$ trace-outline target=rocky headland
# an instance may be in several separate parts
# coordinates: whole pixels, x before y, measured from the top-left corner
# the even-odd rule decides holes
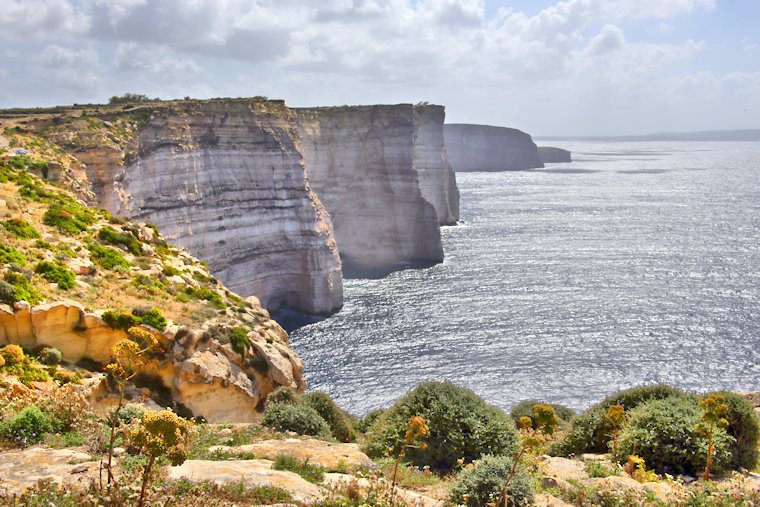
[[[445,140],[449,160],[455,172],[486,171],[500,171],[521,170],[544,167],[536,147],[529,134],[516,129],[484,125],[464,124],[446,124],[444,128]]]
[[[570,151],[561,148],[553,147],[538,147],[538,152],[541,162],[545,164],[550,163],[568,163],[572,162],[572,156]]]

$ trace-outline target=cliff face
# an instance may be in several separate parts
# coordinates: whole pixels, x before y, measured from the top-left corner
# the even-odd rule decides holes
[[[519,170],[543,167],[537,148],[528,134],[515,129],[482,125],[456,124],[448,124],[444,126],[445,142],[450,162],[456,172],[477,171],[492,171]]]
[[[567,150],[555,147],[538,147],[538,152],[542,163],[567,163],[572,162],[571,152]]]
[[[351,272],[382,272],[407,263],[435,263],[443,260],[438,217],[435,207],[422,196],[419,174],[415,169],[415,157],[426,158],[422,149],[415,149],[417,119],[412,105],[394,105],[296,109],[297,122],[310,183],[331,215],[336,239],[344,266]],[[433,193],[433,185],[427,185],[429,192]]]
[[[431,105],[415,105],[414,110],[415,127],[414,142],[414,166],[418,174],[422,196],[432,204],[436,211],[440,225],[455,225],[459,217],[459,194],[453,169],[450,164],[444,142],[444,128],[445,110],[443,106]]]
[[[296,133],[293,113],[281,103],[238,100],[187,102],[152,107],[137,135],[122,143],[99,143],[76,151],[77,157],[86,164],[89,179],[101,205],[114,213],[154,223],[174,242],[206,261],[216,276],[236,293],[258,296],[266,308],[275,309],[284,304],[309,313],[332,313],[342,306],[342,282],[341,267],[329,216],[308,183],[301,155],[295,143]]]

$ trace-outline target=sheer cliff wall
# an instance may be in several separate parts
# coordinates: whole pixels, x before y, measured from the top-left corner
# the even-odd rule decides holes
[[[539,156],[537,147],[528,134],[516,129],[483,125],[457,124],[446,124],[444,128],[445,140],[449,160],[455,172],[520,170],[543,167]]]
[[[441,262],[443,258],[438,214],[434,205],[423,197],[421,180],[415,167],[417,124],[414,108],[411,104],[296,109],[297,124],[310,183],[331,215],[336,239],[344,266],[349,272],[362,274],[389,270],[408,264]]]

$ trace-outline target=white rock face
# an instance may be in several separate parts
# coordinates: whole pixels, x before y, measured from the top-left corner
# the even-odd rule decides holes
[[[444,142],[444,134],[443,130],[445,115],[445,110],[443,106],[433,105],[417,105],[413,108],[415,121],[414,146],[414,166],[418,175],[422,196],[434,206],[437,214],[440,225],[455,225],[459,218],[459,195],[454,172],[450,164]]]
[[[449,160],[455,172],[480,171],[495,171],[520,170],[543,167],[537,148],[529,135],[516,129],[481,125],[459,124],[446,124],[444,128],[445,142]]]
[[[297,123],[310,183],[331,215],[337,243],[345,269],[351,272],[383,272],[410,263],[435,263],[443,260],[438,217],[435,207],[423,197],[418,173],[415,169],[415,116],[413,106],[408,104],[391,106],[353,106],[325,108],[296,109]]]
[[[295,124],[293,113],[281,103],[231,100],[173,104],[156,107],[138,139],[137,156],[130,160],[110,151],[95,150],[78,155],[87,163],[88,175],[101,205],[116,213],[156,224],[169,239],[208,263],[213,273],[230,289],[244,296],[256,295],[267,309],[275,309],[284,304],[309,313],[332,313],[342,306],[342,281],[341,266],[329,215],[307,183],[302,158],[295,144]]]

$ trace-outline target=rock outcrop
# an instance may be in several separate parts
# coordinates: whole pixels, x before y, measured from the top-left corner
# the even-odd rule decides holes
[[[414,149],[419,121],[411,104],[388,106],[355,106],[297,109],[296,114],[302,149],[310,183],[331,215],[336,239],[345,271],[364,274],[388,271],[409,264],[441,262],[443,258],[438,215],[434,206],[422,196],[419,176],[415,166],[415,159],[431,158],[420,149]],[[426,185],[432,195],[434,185]],[[444,168],[443,159],[437,166]],[[441,215],[452,214],[448,210]]]
[[[456,172],[480,171],[497,171],[520,170],[543,167],[537,148],[528,134],[516,129],[482,125],[460,124],[445,124],[444,129],[446,147],[451,165]]]
[[[567,150],[555,147],[538,147],[538,152],[541,162],[545,164],[550,163],[568,163],[572,162],[571,152]]]
[[[247,333],[251,346],[242,356],[232,346],[213,339],[207,331],[200,330],[178,332],[177,328],[168,328],[162,334],[149,327],[143,327],[155,335],[164,348],[165,353],[143,367],[143,373],[157,379],[172,392],[175,400],[211,422],[249,422],[257,418],[267,395],[277,386],[284,385],[301,392],[305,389],[302,360],[287,346],[287,333],[272,320],[261,318],[261,314],[254,309],[239,308],[239,312],[248,313],[251,320],[257,320],[254,331]],[[111,348],[128,335],[122,330],[114,329],[105,324],[99,313],[86,312],[78,302],[62,301],[31,306],[23,302],[16,303],[16,308],[0,304],[0,345],[11,343],[34,349],[45,346],[59,349],[67,362],[76,362],[85,358],[103,364],[111,360]]]
[[[329,215],[307,182],[302,156],[297,147],[294,114],[281,101],[219,100],[160,103],[127,113],[137,117],[138,126],[119,139],[119,131],[92,140],[93,129],[77,129],[75,124],[52,127],[46,132],[47,137],[65,147],[86,165],[87,174],[100,205],[113,213],[153,223],[175,244],[183,247],[208,263],[213,273],[232,290],[245,296],[256,295],[267,309],[276,309],[284,304],[307,313],[326,314],[336,311],[342,304],[342,284],[341,267]],[[113,117],[91,118],[92,123],[107,132],[118,121],[118,114]]]

